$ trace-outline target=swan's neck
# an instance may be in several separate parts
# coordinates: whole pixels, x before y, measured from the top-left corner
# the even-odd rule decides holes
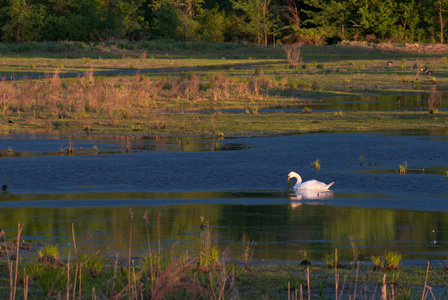
[[[297,181],[295,185],[294,186],[295,190],[296,189],[301,185],[302,181],[302,179],[300,175],[296,174],[295,173],[293,177],[297,179]]]

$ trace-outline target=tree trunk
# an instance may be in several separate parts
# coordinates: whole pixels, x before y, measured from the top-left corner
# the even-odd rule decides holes
[[[444,25],[442,11],[442,4],[441,0],[439,0],[439,13],[440,29],[440,41],[443,45],[444,41],[443,30]]]
[[[267,0],[262,0],[264,1],[263,4],[263,20],[264,36],[264,40],[265,40],[264,42],[266,48],[267,46],[267,36],[266,19],[266,12]]]

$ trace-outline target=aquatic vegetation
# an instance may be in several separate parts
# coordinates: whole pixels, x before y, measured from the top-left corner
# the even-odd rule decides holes
[[[244,249],[243,253],[243,257],[244,265],[246,269],[251,269],[251,267],[249,266],[253,258],[253,257],[255,250],[255,246],[256,244],[254,240],[247,242],[244,237],[243,241]]]
[[[359,158],[360,166],[364,165],[363,164],[363,162],[366,158],[366,157],[363,153]]]
[[[49,265],[63,265],[63,263],[60,257],[59,249],[58,245],[48,245],[42,249],[38,252],[39,257],[39,261],[45,263]]]
[[[343,117],[343,112],[341,111],[337,112],[334,112],[333,115],[335,117]]]
[[[303,249],[299,250],[298,254],[301,254],[302,260],[300,264],[301,265],[310,265],[312,264],[309,259],[309,253],[306,249]]]
[[[433,87],[430,93],[428,100],[428,109],[430,114],[437,113],[438,113],[438,107],[441,103],[442,99],[442,92],[436,89],[438,88],[434,87]]]
[[[399,253],[395,251],[387,251],[385,254],[386,268],[390,270],[393,269],[398,269],[399,267],[399,265],[402,259],[402,255]]]
[[[399,164],[399,173],[402,174],[406,174],[407,172],[407,170],[408,164],[406,160],[403,164]]]
[[[336,267],[339,267],[340,265],[339,257],[337,253],[337,250],[334,251],[336,252],[330,253],[325,253],[323,259],[326,264],[328,268],[332,269]]]
[[[308,114],[312,112],[311,108],[310,108],[307,106],[306,106],[302,109],[302,113],[304,114]]]
[[[370,256],[369,258],[371,259],[374,265],[374,269],[379,270],[383,270],[384,266],[384,258],[381,256]]]
[[[319,160],[320,159],[317,159],[310,164],[312,168],[313,168],[317,171],[319,171],[321,167]]]
[[[201,217],[200,247],[199,264],[202,270],[208,270],[216,264],[219,264],[219,251],[217,247],[213,245],[211,238],[211,230],[209,225],[209,221],[204,219],[204,217]]]
[[[386,275],[381,274],[382,284],[374,274],[369,272],[369,266],[356,266],[356,273],[352,267],[341,267],[336,248],[334,254],[327,253],[324,258],[327,268],[320,265],[312,266],[308,264],[269,265],[263,264],[248,267],[255,242],[244,243],[244,254],[247,264],[243,265],[233,262],[226,266],[226,252],[216,252],[215,260],[209,263],[207,268],[200,264],[203,249],[200,254],[185,252],[175,258],[174,251],[160,252],[161,258],[156,255],[151,259],[147,254],[136,263],[126,256],[120,260],[118,252],[113,260],[104,258],[97,253],[78,253],[76,246],[74,260],[69,253],[66,261],[61,264],[51,265],[37,261],[22,261],[12,260],[10,254],[7,259],[8,268],[0,267],[0,275],[7,277],[9,272],[9,287],[0,290],[0,297],[7,298],[7,292],[12,300],[19,295],[23,295],[25,300],[32,295],[35,299],[58,298],[62,295],[69,299],[94,299],[100,296],[106,298],[139,298],[162,299],[166,298],[187,299],[193,298],[216,299],[240,299],[240,295],[247,295],[257,289],[257,297],[277,298],[279,294],[298,294],[299,289],[302,296],[317,294],[323,296],[337,295],[339,299],[347,295],[359,298],[367,298],[374,291],[381,290],[381,295],[387,298],[387,294],[423,293],[426,300],[430,297],[424,290],[437,286],[441,294],[445,292],[444,266],[429,268],[429,263],[425,273],[420,267],[400,268],[401,255],[396,252],[386,252],[384,256],[388,265],[382,270],[389,271]],[[59,255],[57,248],[52,246],[41,250],[43,255]],[[201,217],[202,226],[201,233],[207,231],[208,221]],[[300,252],[305,262],[309,255],[305,249]],[[160,268],[156,267],[152,259],[161,261]],[[148,215],[144,213],[144,220],[149,222]],[[344,283],[338,282],[341,275],[344,279]],[[0,234],[5,239],[3,230]],[[363,288],[356,288],[359,283]],[[379,260],[372,256],[373,261]],[[133,216],[130,209],[131,221]],[[7,252],[12,253],[16,248]],[[0,260],[1,267],[4,261]],[[132,239],[132,229],[130,233]]]

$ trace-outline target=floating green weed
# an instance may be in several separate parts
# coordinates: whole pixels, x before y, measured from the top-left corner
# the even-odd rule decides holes
[[[406,174],[407,172],[407,170],[408,164],[406,160],[403,164],[399,164],[399,173],[402,174]]]
[[[363,162],[366,158],[366,157],[363,153],[359,158],[360,166],[364,165],[363,164]]]
[[[313,168],[317,171],[319,171],[321,167],[319,160],[320,159],[317,159],[310,164],[312,168]]]

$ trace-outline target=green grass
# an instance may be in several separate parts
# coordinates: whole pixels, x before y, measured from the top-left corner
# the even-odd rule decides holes
[[[220,259],[217,264],[207,269],[195,266],[195,254],[182,255],[179,259],[173,257],[161,267],[160,272],[151,277],[150,267],[147,263],[133,265],[131,269],[133,282],[129,285],[128,268],[126,264],[111,258],[105,264],[105,259],[93,254],[86,254],[68,264],[52,267],[37,261],[20,262],[19,278],[29,277],[28,296],[37,299],[51,298],[67,294],[67,286],[70,299],[75,293],[77,299],[81,286],[82,298],[94,298],[102,295],[109,297],[122,293],[122,297],[127,298],[133,294],[132,285],[138,291],[145,286],[144,296],[165,292],[178,299],[186,299],[191,297],[191,293],[199,291],[206,298],[212,298],[209,293],[221,293],[227,298],[261,299],[259,297],[273,299],[285,299],[288,292],[293,293],[301,287],[306,297],[309,288],[311,294],[334,298],[336,281],[338,285],[337,295],[342,292],[347,297],[354,297],[356,291],[357,299],[373,295],[376,289],[376,296],[380,295],[385,275],[387,294],[391,294],[392,282],[395,295],[408,292],[420,299],[425,281],[428,286],[434,289],[436,298],[446,292],[445,269],[441,266],[432,266],[427,270],[425,266],[419,267],[401,267],[397,270],[375,270],[370,264],[357,268],[348,264],[340,264],[336,270],[318,263],[311,266],[300,266],[296,264],[280,265],[252,265],[250,269],[237,262],[225,262]],[[0,297],[6,297],[9,293],[8,275],[5,261],[0,260]],[[17,295],[24,295],[24,287],[20,280],[17,290]],[[334,260],[334,255],[329,254],[329,260]]]
[[[150,50],[138,45],[136,50],[127,44],[120,45],[115,52],[113,45],[93,48],[81,45],[63,44],[59,47],[87,47],[87,53],[71,52],[36,52],[8,51],[2,56],[1,75],[51,73],[57,69],[61,72],[82,72],[119,69],[127,69],[131,65],[136,69],[166,67],[193,67],[218,66],[213,68],[182,72],[92,77],[88,74],[79,78],[52,78],[1,83],[5,96],[0,103],[0,131],[21,128],[54,128],[60,130],[80,130],[84,129],[113,131],[129,134],[136,134],[133,125],[139,123],[138,130],[145,134],[156,135],[198,135],[242,136],[338,130],[357,131],[432,128],[446,127],[447,112],[439,111],[429,116],[421,112],[357,111],[320,112],[310,108],[309,104],[326,97],[375,95],[382,96],[421,95],[422,99],[435,92],[434,85],[440,91],[448,89],[448,66],[439,55],[430,53],[398,52],[386,54],[374,48],[331,46],[303,46],[302,51],[303,61],[312,64],[313,68],[290,68],[281,49],[237,46],[228,47],[218,56],[213,45],[210,51],[189,50],[184,52],[185,46],[177,45],[168,51]],[[405,59],[406,66],[421,65],[435,66],[436,84],[432,77],[420,75],[411,67],[386,66],[386,61],[392,56],[397,56],[394,60]],[[285,113],[261,113],[260,109],[278,106],[290,106],[302,108],[303,114]],[[184,114],[185,109],[201,110],[211,108],[220,111],[226,109],[241,109],[242,113],[216,114],[212,121],[210,113]],[[249,64],[253,67],[248,69],[238,69],[233,66]],[[325,65],[325,72],[314,67]],[[141,51],[147,52],[145,59]],[[37,66],[30,70],[29,65]]]

